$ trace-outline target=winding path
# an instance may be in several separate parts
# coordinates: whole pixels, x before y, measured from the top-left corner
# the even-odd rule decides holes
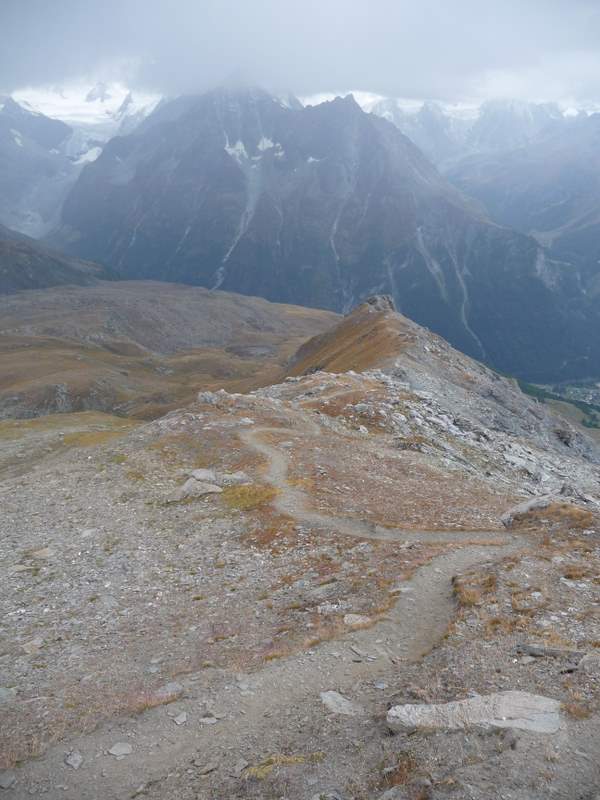
[[[288,715],[291,708],[298,714],[326,715],[318,693],[333,689],[344,693],[359,707],[358,713],[373,714],[375,709],[355,692],[362,681],[393,678],[403,662],[419,660],[442,639],[456,611],[450,581],[454,575],[480,563],[508,555],[525,542],[517,536],[495,532],[439,532],[388,530],[352,518],[330,517],[309,509],[305,493],[287,483],[287,458],[280,448],[264,442],[263,435],[286,429],[258,427],[244,432],[243,441],[267,459],[266,479],[279,490],[277,509],[301,522],[356,538],[401,541],[454,542],[461,547],[437,557],[420,569],[406,583],[394,607],[371,628],[349,632],[341,638],[318,645],[312,650],[268,663],[257,672],[235,677],[227,670],[209,669],[185,678],[185,696],[177,705],[187,713],[187,724],[176,727],[163,708],[155,708],[134,719],[115,720],[92,733],[63,742],[47,751],[44,756],[21,767],[17,785],[6,798],[25,798],[47,786],[47,797],[60,797],[69,800],[103,800],[134,797],[138,786],[162,781],[173,769],[182,768],[200,754],[203,763],[231,764],[232,754],[252,747],[260,756],[265,735],[280,731],[282,742],[290,722]],[[121,761],[104,754],[116,741],[132,742],[133,752]],[[64,767],[64,756],[73,748],[83,754],[84,764],[75,772]],[[207,725],[200,722],[208,695],[213,708],[220,712],[217,724]],[[488,542],[493,536],[498,545],[474,544],[478,536]],[[240,692],[240,679],[247,688]],[[165,797],[171,794],[165,784]]]
[[[517,536],[496,530],[484,531],[453,530],[441,531],[432,531],[384,527],[367,520],[324,514],[310,507],[310,502],[305,492],[288,482],[288,456],[279,448],[264,441],[264,434],[283,434],[288,430],[280,427],[256,427],[241,431],[240,437],[245,443],[265,458],[267,465],[264,475],[266,479],[278,492],[273,504],[278,511],[310,526],[335,531],[343,535],[363,539],[386,541],[438,543],[488,542],[492,539],[505,544],[515,543],[521,540]],[[306,428],[307,433],[320,434],[321,430],[311,418],[304,414],[302,421]]]

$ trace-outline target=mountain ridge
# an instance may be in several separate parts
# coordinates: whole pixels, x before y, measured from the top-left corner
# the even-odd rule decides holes
[[[132,135],[113,139],[95,162],[85,167],[63,206],[63,222],[54,239],[72,252],[112,265],[123,277],[173,280],[262,296],[268,299],[344,311],[374,292],[389,292],[401,310],[450,340],[461,349],[528,380],[566,378],[600,373],[600,348],[591,334],[600,324],[597,311],[572,283],[570,265],[550,258],[534,239],[488,221],[479,206],[451,186],[408,139],[386,120],[364,113],[352,97],[301,109],[291,109],[261,90],[219,90],[162,105]]]
[[[66,255],[20,233],[0,224],[0,295],[35,289],[42,289],[65,284],[84,285],[93,285],[101,279],[110,279],[113,275],[110,270],[97,264]]]

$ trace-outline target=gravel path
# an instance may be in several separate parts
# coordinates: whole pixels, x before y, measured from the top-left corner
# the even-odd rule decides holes
[[[397,673],[403,662],[417,661],[438,644],[456,613],[451,584],[452,576],[477,564],[513,553],[521,543],[519,537],[495,532],[440,532],[389,530],[359,520],[325,516],[309,509],[304,492],[287,484],[287,458],[281,449],[264,442],[264,435],[282,429],[258,428],[244,432],[245,441],[267,459],[266,480],[279,489],[278,510],[304,523],[353,537],[399,541],[455,542],[457,549],[432,560],[403,585],[396,605],[373,626],[321,644],[304,653],[268,663],[259,671],[245,676],[211,668],[182,680],[183,696],[171,709],[186,715],[183,723],[175,725],[169,706],[148,710],[138,717],[114,720],[91,734],[76,737],[48,750],[40,759],[29,762],[16,771],[16,782],[5,796],[23,799],[39,792],[69,800],[104,800],[133,797],[138,787],[162,780],[170,771],[199,756],[208,765],[220,765],[245,743],[261,741],[261,731],[281,730],[282,741],[290,724],[290,708],[296,716],[329,714],[319,698],[320,691],[338,690],[356,705],[356,714],[374,714],[365,697],[356,697],[357,685],[366,680],[379,680]],[[80,753],[84,761],[76,771],[65,765],[65,755],[72,751]],[[118,741],[131,745],[131,753],[117,757],[108,752]],[[494,546],[475,543],[478,537],[483,541],[496,540]]]

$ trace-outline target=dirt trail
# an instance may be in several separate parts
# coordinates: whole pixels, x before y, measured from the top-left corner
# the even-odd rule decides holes
[[[468,546],[439,557],[416,573],[389,614],[373,628],[352,632],[340,639],[322,644],[305,653],[268,664],[258,672],[242,676],[219,670],[206,670],[183,681],[186,697],[177,704],[177,711],[186,711],[188,718],[186,725],[176,727],[163,706],[149,711],[136,718],[116,720],[89,735],[75,737],[52,748],[42,758],[28,763],[18,770],[18,782],[9,797],[29,798],[29,791],[48,787],[47,797],[61,797],[67,800],[104,800],[130,797],[141,784],[160,780],[177,766],[183,766],[198,755],[208,764],[231,765],[231,754],[253,743],[253,749],[260,755],[261,732],[278,728],[283,742],[291,708],[295,714],[328,714],[319,699],[319,692],[335,689],[359,705],[366,715],[376,711],[355,694],[360,681],[388,678],[400,669],[402,661],[417,661],[440,641],[455,613],[451,584],[452,575],[479,563],[514,552],[515,543],[498,547]],[[119,762],[105,752],[118,741],[130,742],[133,753]],[[85,760],[76,773],[64,766],[64,757],[71,749],[77,749]],[[214,725],[201,723],[207,698],[219,719]],[[249,689],[240,692],[240,678]]]
[[[18,782],[6,797],[23,798],[39,792],[69,800],[105,800],[132,797],[141,784],[151,784],[200,756],[203,762],[216,764],[218,770],[231,764],[233,754],[252,745],[254,753],[262,757],[261,738],[266,732],[281,731],[282,742],[290,722],[290,708],[296,716],[329,714],[318,693],[335,688],[358,705],[358,715],[378,712],[364,697],[357,696],[357,688],[362,681],[394,677],[403,662],[419,660],[442,639],[455,613],[451,582],[452,576],[477,564],[515,552],[521,542],[517,537],[495,532],[424,532],[381,529],[358,520],[324,516],[308,509],[305,494],[287,484],[287,459],[280,449],[261,441],[262,434],[283,429],[258,428],[244,433],[244,441],[267,458],[266,479],[279,489],[278,509],[299,521],[354,537],[400,541],[451,541],[463,546],[435,558],[406,582],[394,608],[371,628],[351,632],[338,639],[320,644],[309,651],[266,664],[260,671],[241,676],[225,670],[207,669],[182,681],[186,693],[176,709],[187,713],[187,723],[176,727],[164,707],[149,710],[137,718],[117,719],[88,735],[74,737],[48,750],[44,756],[17,769]],[[118,741],[130,742],[134,751],[120,761],[106,753]],[[85,759],[77,772],[64,767],[64,755],[75,748]],[[476,536],[497,539],[497,546],[473,544]],[[204,722],[207,701],[218,720],[211,725]]]
[[[431,531],[384,527],[369,521],[355,518],[326,515],[310,507],[309,499],[301,489],[291,486],[287,480],[288,466],[288,457],[283,450],[264,441],[264,434],[285,434],[286,429],[274,427],[256,427],[243,431],[240,435],[243,441],[266,458],[267,464],[264,477],[279,493],[273,504],[278,511],[310,526],[332,530],[345,535],[363,539],[386,541],[417,542],[426,541],[430,543],[488,542],[492,539],[507,543],[511,541],[517,541],[517,537],[503,532],[493,531]],[[310,418],[302,419],[302,423],[307,429],[307,433],[320,434],[321,430]]]

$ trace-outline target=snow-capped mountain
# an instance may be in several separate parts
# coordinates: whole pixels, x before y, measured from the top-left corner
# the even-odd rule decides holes
[[[103,83],[91,84],[73,84],[56,88],[31,88],[19,90],[13,94],[13,98],[26,109],[41,113],[50,118],[62,120],[75,130],[82,130],[99,140],[104,142],[120,133],[129,133],[138,122],[154,110],[162,98],[158,95],[131,91],[128,87],[120,83]]]
[[[117,137],[108,143],[97,160],[85,167],[65,203],[57,240],[74,254],[109,265],[126,277],[178,281],[263,296],[268,299],[345,310],[371,293],[390,293],[402,311],[448,338],[458,347],[516,375],[556,379],[600,370],[600,321],[598,311],[586,298],[570,265],[552,261],[533,238],[489,222],[483,212],[443,178],[418,149],[388,121],[363,112],[351,96],[314,106],[292,107],[258,89],[220,90],[163,104],[138,127],[134,136]]]
[[[44,237],[58,223],[63,200],[83,167],[98,158],[106,142],[115,135],[130,133],[158,104],[159,98],[147,95],[136,96],[120,84],[99,84],[92,87],[72,87],[62,90],[23,90],[0,100],[0,223],[34,238]]]
[[[383,98],[375,102],[368,102],[363,108],[391,121],[421,149],[442,170],[458,160],[472,155],[505,151],[526,145],[543,132],[555,130],[568,125],[570,116],[553,103],[539,103],[500,99],[487,101],[478,106],[444,104],[432,101],[416,104],[393,98]]]
[[[438,165],[461,154],[465,149],[469,133],[477,119],[477,111],[470,109],[448,109],[438,103],[428,101],[420,105],[408,104],[393,98],[385,98],[370,104],[369,110],[391,122],[417,145],[434,164]]]

